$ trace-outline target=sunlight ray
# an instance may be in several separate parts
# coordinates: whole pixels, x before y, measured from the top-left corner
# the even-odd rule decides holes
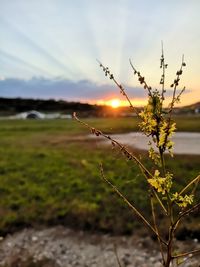
[[[138,91],[138,80],[133,74],[128,61],[130,57],[136,68],[141,71],[152,87],[159,87],[160,72],[159,68],[160,52],[160,43],[162,39],[166,48],[166,58],[170,68],[166,78],[171,82],[177,70],[177,66],[182,53],[186,54],[188,68],[182,81],[183,85],[190,86],[189,94],[192,101],[199,98],[199,82],[197,78],[200,65],[198,58],[200,40],[198,34],[200,30],[199,15],[200,1],[182,1],[181,7],[177,1],[169,1],[163,2],[155,1],[151,3],[145,0],[138,1],[128,0],[104,0],[100,1],[80,0],[73,1],[37,0],[31,1],[21,0],[19,1],[3,1],[0,11],[0,22],[1,50],[5,53],[1,57],[3,61],[3,76],[6,71],[6,77],[20,76],[30,80],[32,76],[59,77],[64,80],[69,80],[75,83],[81,82],[78,87],[80,99],[91,99],[90,95],[83,95],[84,90],[81,86],[87,86],[81,81],[88,81],[100,99],[109,96],[119,98],[119,90],[113,91],[112,81],[104,78],[98,66],[96,59],[108,66],[118,82],[126,86],[132,97],[136,98],[144,93]],[[183,98],[184,102],[188,101],[189,97]],[[74,94],[68,91],[69,96]]]
[[[4,22],[11,32],[13,36],[14,35],[15,35],[19,42],[20,42],[27,47],[28,47],[28,52],[29,56],[31,51],[32,51],[38,55],[39,55],[40,60],[44,59],[49,67],[52,66],[54,69],[55,67],[61,71],[61,74],[65,74],[67,73],[72,77],[74,77],[76,75],[69,67],[69,66],[62,63],[56,58],[47,52],[47,49],[40,46],[34,41],[31,38],[15,25],[13,23],[12,25],[6,21],[6,23],[4,20]],[[51,65],[48,64],[50,63]]]
[[[15,63],[24,67],[25,68],[29,68],[32,72],[33,75],[35,75],[35,71],[37,71],[37,73],[43,73],[48,77],[54,77],[53,73],[50,73],[49,71],[39,67],[38,66],[31,63],[21,58],[8,53],[2,50],[0,50],[0,59],[1,57],[8,61],[10,65],[14,63]]]

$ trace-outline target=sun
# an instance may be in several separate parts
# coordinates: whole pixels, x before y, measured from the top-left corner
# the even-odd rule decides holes
[[[111,101],[110,99],[110,104],[112,108],[117,108],[121,106],[121,104],[119,99],[112,99]]]

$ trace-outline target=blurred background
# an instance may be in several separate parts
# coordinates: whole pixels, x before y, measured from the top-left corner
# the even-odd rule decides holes
[[[73,228],[120,234],[130,234],[142,228],[141,222],[136,219],[125,205],[100,178],[99,163],[103,164],[106,175],[145,215],[149,216],[148,194],[143,192],[147,186],[137,166],[123,157],[118,150],[103,142],[101,138],[91,138],[91,132],[72,118],[73,111],[84,121],[108,134],[120,134],[116,136],[151,169],[153,164],[147,158],[147,151],[141,143],[147,147],[148,140],[143,140],[138,132],[138,119],[116,87],[104,74],[97,63],[96,58],[110,68],[118,82],[123,84],[133,104],[139,111],[146,102],[147,95],[134,76],[128,61],[130,57],[135,65],[152,87],[160,89],[160,71],[161,41],[163,41],[165,58],[168,68],[166,74],[166,86],[167,90],[165,106],[168,106],[172,92],[170,86],[181,63],[182,53],[186,63],[179,90],[186,86],[181,102],[174,111],[178,132],[177,149],[173,160],[166,154],[166,168],[173,172],[177,189],[198,175],[200,163],[200,118],[199,75],[200,63],[199,56],[200,38],[199,34],[200,30],[199,16],[200,2],[194,0],[170,1],[124,1],[120,0],[100,1],[79,0],[73,1],[55,0],[16,1],[0,0],[1,7],[0,12],[0,118],[0,234],[5,235],[31,226],[36,227],[62,224]],[[186,228],[188,237],[199,238],[199,217],[195,215],[180,229],[179,238],[185,238]]]

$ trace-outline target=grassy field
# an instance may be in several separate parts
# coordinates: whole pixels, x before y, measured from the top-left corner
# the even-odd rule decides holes
[[[0,233],[4,234],[26,226],[61,224],[88,229],[126,233],[132,231],[139,223],[125,205],[100,178],[98,163],[103,162],[106,175],[122,192],[142,210],[144,214],[148,215],[147,194],[143,193],[147,185],[134,164],[126,161],[118,151],[112,150],[110,146],[103,147],[96,141],[87,138],[88,130],[74,120],[25,120],[11,121],[1,120],[0,126]],[[167,157],[167,169],[173,169],[177,184],[185,184],[189,178],[194,178],[199,172],[200,156],[179,156],[172,160]],[[108,133],[116,133],[134,131],[138,130],[136,118],[114,118],[110,119],[86,119],[88,123]],[[195,131],[200,132],[200,117],[176,117],[178,130],[185,131]],[[151,162],[145,159],[145,154],[139,151],[133,151],[139,156],[145,164],[151,168]]]

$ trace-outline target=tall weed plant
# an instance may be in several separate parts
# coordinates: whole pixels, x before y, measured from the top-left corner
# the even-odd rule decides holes
[[[160,90],[152,88],[146,81],[145,77],[135,68],[130,59],[130,65],[139,82],[147,93],[148,100],[147,105],[143,107],[142,111],[138,111],[132,103],[124,88],[115,78],[111,71],[100,62],[98,61],[100,66],[107,77],[114,82],[119,89],[121,94],[126,98],[131,108],[136,114],[140,120],[139,127],[144,135],[151,138],[148,151],[149,160],[152,160],[154,165],[153,171],[144,166],[140,159],[131,152],[122,144],[108,135],[82,121],[74,114],[75,119],[89,128],[94,135],[103,137],[109,140],[114,147],[118,147],[128,160],[133,161],[134,164],[137,164],[148,186],[148,191],[143,194],[148,194],[151,205],[152,218],[145,218],[141,211],[137,209],[134,203],[130,203],[126,197],[105,175],[102,164],[100,165],[101,175],[103,179],[134,212],[142,221],[146,227],[150,229],[157,239],[162,257],[162,267],[177,266],[182,264],[186,258],[193,256],[200,252],[200,249],[184,252],[179,252],[175,251],[175,235],[180,222],[186,217],[200,209],[200,203],[195,198],[198,185],[200,181],[200,175],[189,181],[187,185],[179,191],[176,191],[173,186],[176,178],[176,174],[166,168],[165,163],[165,155],[167,151],[173,158],[173,150],[174,144],[171,139],[175,132],[176,128],[176,124],[173,120],[173,112],[175,104],[179,102],[182,94],[185,89],[177,90],[186,64],[184,60],[184,56],[182,56],[182,61],[179,69],[176,73],[176,77],[170,86],[173,92],[171,101],[168,108],[164,108],[166,92],[166,82],[165,75],[168,65],[165,61],[163,46],[160,61],[161,76],[160,81]],[[161,234],[158,216],[158,206],[166,219],[168,229],[167,237]]]

